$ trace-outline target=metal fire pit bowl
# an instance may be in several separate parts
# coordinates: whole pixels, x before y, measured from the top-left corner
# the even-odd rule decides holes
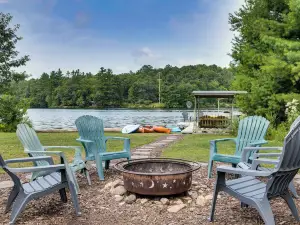
[[[114,166],[118,171],[122,172],[124,183],[125,189],[131,192],[143,195],[150,195],[161,196],[172,195],[182,193],[188,191],[191,186],[192,182],[192,172],[200,168],[200,164],[194,162],[178,159],[156,158],[146,158],[144,159],[139,159],[119,162]]]

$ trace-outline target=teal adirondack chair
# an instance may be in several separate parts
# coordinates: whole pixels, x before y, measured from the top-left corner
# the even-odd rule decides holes
[[[238,132],[238,136],[235,138],[228,138],[212,140],[210,142],[210,157],[208,167],[208,177],[211,178],[213,163],[215,161],[221,162],[230,163],[235,166],[241,161],[241,157],[242,151],[244,147],[258,147],[268,142],[264,138],[266,134],[268,127],[270,123],[268,120],[263,117],[259,116],[251,116],[243,119],[239,122]],[[232,155],[218,154],[217,143],[222,142],[224,141],[234,141],[236,145],[235,153],[236,154]],[[250,155],[247,157],[251,157]]]
[[[77,139],[77,141],[81,142],[85,150],[86,154],[86,160],[96,161],[96,165],[98,173],[100,180],[104,180],[103,162],[105,162],[105,169],[108,169],[109,167],[110,160],[124,158],[130,160],[131,156],[130,147],[130,139],[121,137],[105,137],[104,132],[104,128],[102,119],[89,115],[85,115],[78,118],[75,122],[80,138]],[[122,151],[116,152],[107,152],[106,143],[109,139],[116,140],[124,140],[124,146]]]
[[[40,141],[35,131],[26,124],[18,124],[16,133],[23,146],[25,151],[29,156],[34,157],[50,155],[57,155],[64,159],[64,163],[66,164],[66,168],[72,175],[71,179],[75,185],[77,193],[79,192],[79,188],[76,177],[75,172],[79,171],[85,174],[87,178],[88,184],[91,185],[90,177],[84,161],[81,155],[81,146],[43,146]],[[57,149],[75,150],[75,155],[72,163],[68,163],[65,156],[63,152],[59,151],[47,151],[52,148]],[[38,177],[48,175],[41,172],[32,172],[32,181]],[[50,164],[45,161],[39,161],[35,163],[35,166],[47,166]]]

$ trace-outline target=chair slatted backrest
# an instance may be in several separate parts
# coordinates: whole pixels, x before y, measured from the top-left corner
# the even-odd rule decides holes
[[[29,127],[27,124],[18,124],[16,133],[24,148],[24,150],[29,151],[44,151],[44,148],[41,143],[34,129]],[[45,161],[39,161],[34,164],[38,166],[50,165]],[[45,156],[45,154],[39,153],[30,153],[29,155],[34,157],[41,156]]]
[[[259,116],[251,116],[243,119],[239,122],[238,133],[238,135],[236,141],[236,150],[235,155],[241,155],[243,148],[248,146],[251,143],[264,140],[266,133],[270,123],[268,120],[263,117]]]
[[[297,173],[300,167],[300,119],[291,129],[285,138],[284,143],[283,150],[278,163],[271,178],[268,183],[267,187],[267,191],[268,197],[273,197],[283,195],[288,189],[289,184],[293,179]]]
[[[298,116],[292,124],[290,128],[291,131],[297,124],[300,120],[300,116]]]
[[[86,143],[84,144],[84,148],[86,152],[86,156],[89,157],[94,157],[94,151],[97,152],[105,152],[106,150],[104,131],[104,128],[102,119],[92,116],[88,115],[84,115],[76,119],[75,123],[79,134],[80,138],[90,140],[94,142],[92,143]]]

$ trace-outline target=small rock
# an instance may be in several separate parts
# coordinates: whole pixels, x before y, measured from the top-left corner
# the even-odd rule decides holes
[[[196,199],[196,204],[200,206],[204,206],[205,205],[207,200],[206,199],[206,198],[202,196],[198,196],[197,201]]]
[[[149,199],[143,198],[145,199],[141,199],[141,203],[142,205],[149,201]]]
[[[113,182],[111,182],[107,183],[104,187],[104,189],[107,189],[112,187]]]
[[[195,186],[196,186],[200,183],[196,181],[192,181],[192,185]]]
[[[24,177],[28,180],[31,180],[32,176],[32,174],[29,174]]]
[[[176,205],[180,205],[184,203],[183,202],[181,199],[176,199],[178,200],[174,200],[172,203]]]
[[[169,200],[166,198],[161,198],[160,201],[163,205],[169,205]]]
[[[115,195],[115,200],[118,202],[122,201],[124,197],[119,195]]]
[[[125,186],[119,186],[111,190],[111,193],[114,195],[123,195],[127,192],[125,188],[123,187]]]
[[[192,200],[188,200],[187,202],[188,204],[192,203]]]
[[[0,183],[0,189],[10,188],[14,186],[14,182],[10,181],[3,181],[1,182]]]
[[[197,199],[198,195],[196,191],[188,191],[188,195],[193,199]]]
[[[204,191],[200,189],[199,191],[198,189],[198,193],[201,194],[204,192]]]
[[[136,195],[135,194],[131,194],[125,198],[125,202],[128,204],[133,204],[131,203],[135,202],[136,198]]]
[[[195,208],[194,209],[193,207],[189,209],[190,212],[194,212]]]
[[[118,186],[122,186],[123,185],[123,181],[119,179],[115,180],[114,182],[112,182],[111,186],[112,188],[116,188]]]
[[[172,213],[176,213],[180,211],[182,209],[186,207],[186,205],[184,204],[178,204],[180,205],[175,205],[168,208],[167,211]]]
[[[192,200],[192,198],[187,196],[183,197],[182,196],[182,200],[187,201]]]
[[[210,195],[205,196],[205,199],[208,200],[212,200],[213,199],[213,195],[210,194]]]
[[[118,204],[121,206],[125,204],[125,203],[126,202],[122,202]]]

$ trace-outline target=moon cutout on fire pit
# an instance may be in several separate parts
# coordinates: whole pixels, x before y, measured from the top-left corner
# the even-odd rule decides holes
[[[149,187],[150,189],[154,188],[154,183],[151,179],[151,186]]]

